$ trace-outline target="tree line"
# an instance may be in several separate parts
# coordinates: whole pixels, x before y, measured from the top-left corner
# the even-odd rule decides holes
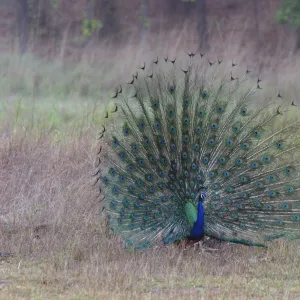
[[[73,5],[69,9],[71,13],[62,15],[60,10],[64,4],[64,0],[15,0],[15,5],[17,20],[16,19],[20,53],[22,54],[27,51],[28,42],[31,36],[40,38],[52,36],[55,38],[62,35],[62,28],[71,28],[75,24],[80,30],[80,34],[85,40],[94,39],[100,39],[108,35],[113,36],[119,31],[122,26],[115,12],[120,3],[115,0],[94,0],[72,1]],[[165,14],[170,13],[182,18],[189,18],[192,13],[195,18],[197,32],[199,39],[199,49],[208,48],[207,11],[208,0],[163,0],[162,5],[165,9]],[[285,24],[297,32],[297,37],[296,48],[300,49],[300,0],[282,0],[274,18],[279,24]],[[150,0],[140,0],[137,9],[138,13],[137,22],[140,28],[140,37],[141,43],[143,43],[151,26],[151,21],[149,15]],[[260,4],[260,0],[252,0],[253,12],[253,18],[256,25],[256,29],[259,35],[259,20],[257,16]],[[77,12],[72,14],[73,7]],[[76,14],[77,18],[73,19]]]

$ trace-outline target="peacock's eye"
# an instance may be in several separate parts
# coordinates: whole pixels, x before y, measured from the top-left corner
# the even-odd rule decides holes
[[[206,192],[202,192],[200,193],[200,197],[203,201],[207,196]]]

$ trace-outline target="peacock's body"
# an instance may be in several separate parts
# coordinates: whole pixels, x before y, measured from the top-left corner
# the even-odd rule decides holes
[[[115,233],[120,234],[127,244],[139,248],[144,248],[161,241],[167,243],[186,238],[199,239],[204,235],[224,240],[252,245],[261,245],[266,241],[281,237],[300,238],[300,162],[297,157],[299,146],[297,132],[300,120],[294,118],[287,120],[284,116],[288,111],[296,109],[294,105],[275,107],[273,99],[261,99],[258,85],[246,90],[242,84],[249,75],[248,69],[241,78],[233,78],[232,72],[233,64],[225,75],[221,76],[222,71],[220,62],[213,64],[203,58],[197,61],[192,53],[186,62],[168,61],[167,59],[154,61],[147,71],[144,64],[128,85],[129,89],[127,94],[120,88],[114,97],[117,101],[115,112],[119,114],[104,130],[107,170],[97,172],[104,186],[105,204],[110,227]]]

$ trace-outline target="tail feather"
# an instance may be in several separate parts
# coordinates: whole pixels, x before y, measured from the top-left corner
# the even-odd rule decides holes
[[[129,85],[129,90],[117,94],[119,110],[118,118],[109,124],[106,137],[107,149],[106,158],[110,165],[107,173],[100,174],[105,188],[106,200],[105,204],[112,230],[122,235],[127,244],[141,249],[160,241],[167,243],[190,236],[199,200],[204,195],[203,203],[205,214],[204,230],[206,235],[225,240],[251,245],[260,245],[264,242],[280,237],[298,238],[300,234],[300,166],[297,154],[299,147],[298,129],[300,120],[296,118],[285,119],[296,106],[287,106],[277,107],[274,99],[262,99],[257,103],[256,99],[260,94],[257,83],[248,89],[245,85],[249,75],[247,71],[239,80],[232,77],[233,65],[225,73],[219,64],[212,65],[203,59],[198,61],[191,56],[185,64],[177,67],[178,62],[157,61],[149,70],[142,70]]]

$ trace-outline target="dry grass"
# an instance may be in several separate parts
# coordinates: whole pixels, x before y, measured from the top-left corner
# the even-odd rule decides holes
[[[165,299],[169,296],[173,299],[225,299],[242,298],[298,299],[300,295],[300,261],[299,242],[289,243],[278,242],[271,244],[269,249],[251,248],[238,245],[220,244],[206,240],[203,247],[191,247],[185,250],[184,247],[173,246],[150,249],[143,252],[128,252],[123,250],[121,244],[116,238],[108,236],[105,231],[105,224],[96,190],[91,187],[93,180],[91,176],[97,144],[88,131],[85,136],[78,139],[70,138],[57,143],[48,137],[35,137],[31,135],[15,135],[1,140],[0,197],[1,201],[0,236],[1,252],[12,252],[16,257],[0,260],[0,299]]]
[[[94,74],[89,62],[81,65],[73,72],[56,74],[64,69],[56,69],[51,73],[43,72],[43,65],[37,64],[35,69],[31,67],[33,63],[24,61],[14,64],[8,60],[8,69],[2,68],[0,114],[0,252],[14,253],[14,258],[0,257],[0,299],[167,299],[242,299],[246,298],[287,299],[300,299],[300,259],[299,242],[285,243],[281,241],[272,243],[268,249],[252,248],[239,245],[219,244],[213,241],[205,241],[204,245],[187,248],[174,245],[137,252],[124,251],[119,240],[107,234],[97,187],[93,187],[93,167],[99,145],[95,139],[106,91],[97,89],[97,76],[108,82],[107,86],[112,86],[111,76],[118,80],[126,80],[144,54],[149,61],[156,57],[155,48],[146,53],[130,45],[117,55],[128,58],[111,69],[110,65],[115,65],[112,51],[110,55],[103,53],[103,64],[98,74]],[[292,75],[296,73],[296,68],[271,79],[276,82],[280,76],[285,79],[284,93],[287,99],[298,96],[298,83]],[[86,71],[92,79],[88,88],[89,93],[84,93]],[[35,94],[34,78],[41,73],[39,92]],[[174,53],[180,51],[181,38],[180,34],[174,42]],[[14,82],[16,70],[21,84]],[[289,63],[299,64],[299,57]],[[60,80],[65,77],[65,84]]]

